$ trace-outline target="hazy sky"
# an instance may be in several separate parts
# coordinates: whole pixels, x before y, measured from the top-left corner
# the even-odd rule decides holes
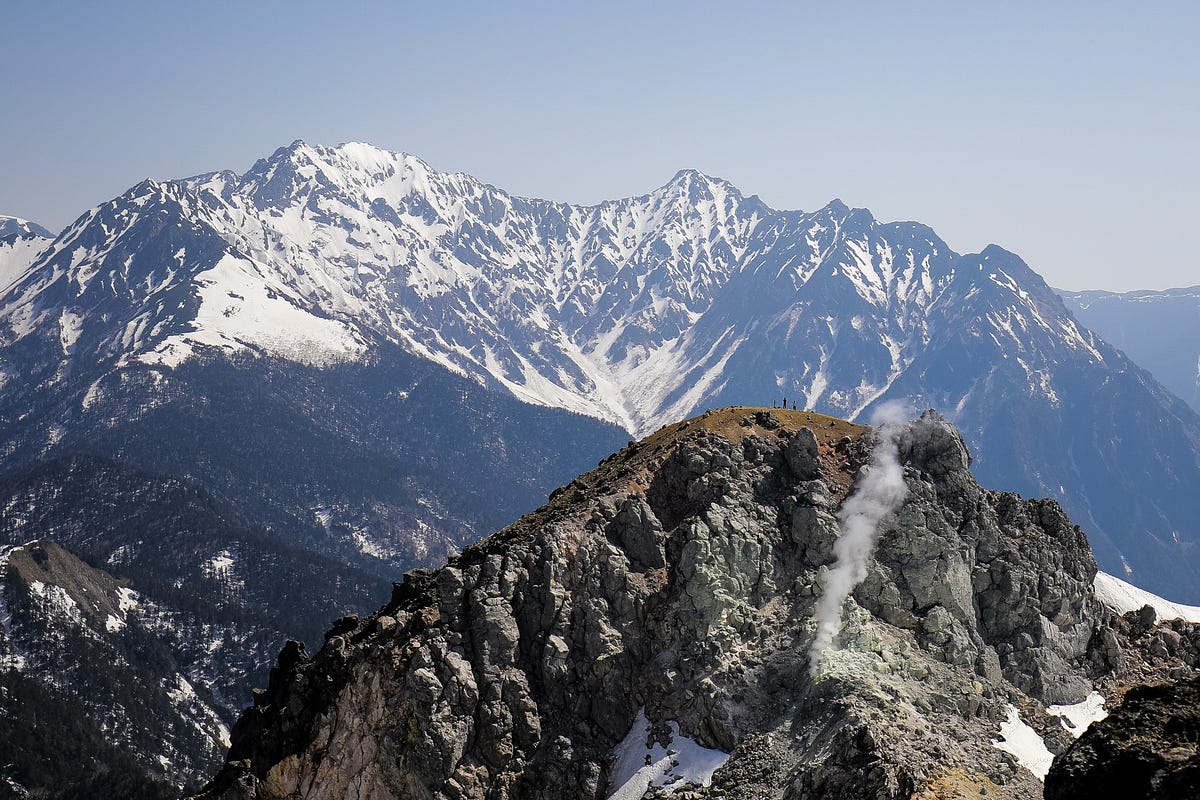
[[[330,144],[355,139],[419,155],[439,169],[464,171],[515,193],[582,203],[644,193],[687,166],[722,177],[777,208],[815,209],[836,196],[885,220],[914,219],[928,223],[959,251],[976,251],[992,241],[1018,253],[1053,284],[1069,288],[1159,288],[1200,283],[1194,235],[1200,203],[1200,3],[796,3],[333,3],[17,2],[0,8],[0,212],[28,217],[54,229],[148,176],[166,178],[225,168],[240,171],[295,138]]]

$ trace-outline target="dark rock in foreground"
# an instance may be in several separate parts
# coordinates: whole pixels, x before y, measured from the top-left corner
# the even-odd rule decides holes
[[[1109,717],[1091,726],[1075,744],[1056,760],[1047,777],[1045,795],[1048,800],[1093,800],[1136,798],[1171,800],[1200,797],[1200,678],[1192,677],[1172,684],[1136,687],[1128,692],[1124,700]]]

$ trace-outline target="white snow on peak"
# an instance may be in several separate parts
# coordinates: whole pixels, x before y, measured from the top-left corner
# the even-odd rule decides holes
[[[0,237],[6,237],[13,234],[23,237],[35,237],[41,239],[52,238],[53,234],[41,226],[27,219],[9,215],[0,215]]]
[[[1094,587],[1097,599],[1109,608],[1122,614],[1138,610],[1148,605],[1155,609],[1159,618],[1164,620],[1177,619],[1189,622],[1200,622],[1200,607],[1180,604],[1169,601],[1104,572],[1098,572],[1094,581]]]
[[[1044,780],[1055,756],[1048,750],[1042,737],[1021,719],[1018,709],[1010,703],[1007,707],[1007,719],[1000,727],[1000,738],[992,741],[993,746],[1011,754],[1016,758],[1019,764],[1029,770],[1039,781]]]
[[[930,343],[931,313],[956,315],[984,282],[1009,298],[981,313],[976,334],[1009,346],[1035,328],[1077,350],[1093,347],[1085,333],[1038,307],[1040,300],[994,263],[978,276],[953,267],[958,257],[928,231],[907,223],[884,224],[837,201],[814,213],[774,210],[723,181],[687,169],[651,193],[584,206],[517,197],[464,174],[440,172],[417,157],[353,141],[332,147],[297,142],[260,161],[243,175],[212,173],[177,182],[146,182],[79,219],[13,284],[0,315],[0,337],[17,340],[55,319],[64,352],[80,341],[78,320],[46,309],[97,307],[121,290],[130,304],[111,340],[95,344],[88,318],[88,346],[121,356],[118,366],[139,362],[170,368],[207,353],[264,353],[320,367],[367,358],[370,349],[386,341],[478,381],[503,386],[521,400],[607,419],[640,436],[687,415],[745,380],[753,363],[769,360],[779,389],[827,412],[852,417],[890,392]],[[164,219],[180,226],[180,238],[158,252],[141,253],[142,227]],[[1032,389],[1054,398],[1053,376],[1044,363],[1024,359]],[[855,377],[838,373],[834,354],[857,348],[870,363]],[[859,325],[829,325],[830,314],[859,319]],[[42,302],[52,290],[72,297]],[[746,388],[762,391],[752,374]]]
[[[38,237],[18,237],[9,242],[0,242],[0,292],[4,292],[23,276],[26,271],[49,244],[50,240]]]
[[[607,800],[639,800],[652,787],[663,787],[668,795],[690,783],[702,786],[710,786],[713,774],[729,759],[728,754],[701,746],[692,740],[681,735],[677,723],[669,720],[670,739],[666,748],[651,738],[651,726],[643,708],[639,710],[629,734],[614,749],[615,762],[610,777],[610,787]]]

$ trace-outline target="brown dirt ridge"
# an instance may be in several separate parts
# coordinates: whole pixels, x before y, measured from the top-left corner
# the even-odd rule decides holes
[[[620,487],[631,493],[644,495],[655,472],[683,443],[696,436],[715,434],[736,444],[750,436],[787,438],[806,426],[816,434],[823,476],[836,500],[844,499],[854,481],[848,463],[848,443],[858,441],[870,427],[812,411],[750,406],[734,406],[707,410],[697,416],[665,426],[602,460],[596,468],[551,493],[549,502],[502,530],[467,548],[462,556],[492,552],[496,546],[561,517],[600,487]]]

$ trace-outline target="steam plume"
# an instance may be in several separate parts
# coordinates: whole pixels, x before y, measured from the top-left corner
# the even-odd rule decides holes
[[[906,427],[907,409],[901,404],[885,404],[872,415],[871,424],[878,427],[878,440],[873,450],[871,464],[855,491],[843,504],[837,515],[841,532],[834,545],[835,563],[825,576],[823,590],[816,606],[817,632],[810,650],[810,673],[817,675],[825,654],[841,628],[843,602],[867,575],[867,564],[873,550],[880,523],[900,506],[908,494],[898,453],[898,439]]]

